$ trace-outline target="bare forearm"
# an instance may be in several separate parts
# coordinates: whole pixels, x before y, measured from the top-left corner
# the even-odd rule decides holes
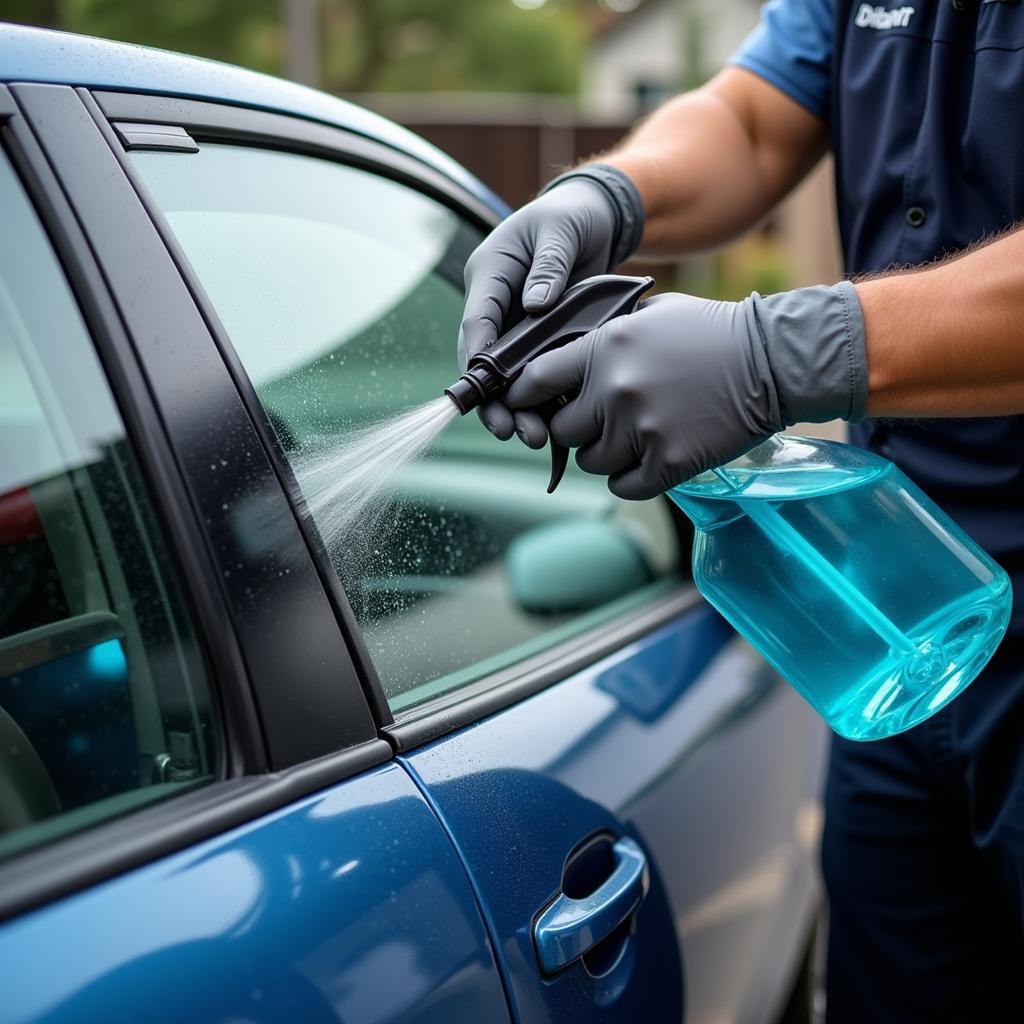
[[[1024,413],[1024,231],[1018,230],[966,255],[922,270],[862,281],[856,285],[865,319],[869,381],[868,414],[879,416],[923,416],[960,417]]]
[[[603,159],[625,171],[636,183],[645,204],[646,229],[638,256],[658,257],[713,248],[744,232],[765,214],[770,205],[766,187],[753,156],[753,142],[727,102],[710,91],[700,90],[673,99],[645,121],[618,151]]]
[[[741,69],[729,68],[702,88],[670,100],[639,126],[620,147],[600,159],[625,171],[638,186],[646,211],[646,230],[638,256],[656,258],[703,250],[720,245],[750,228],[806,173],[825,149],[825,131],[822,122],[763,80]]]

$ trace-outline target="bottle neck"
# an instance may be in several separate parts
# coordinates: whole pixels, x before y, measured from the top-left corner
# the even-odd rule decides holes
[[[717,484],[694,486],[690,480],[667,492],[669,497],[693,522],[698,529],[707,530],[737,516],[737,506],[730,498],[730,492],[741,490],[730,470],[731,462],[712,471],[717,480]],[[769,464],[774,453],[783,447],[784,441],[776,434],[769,437],[741,458],[748,463],[752,461]]]
[[[733,519],[742,511],[736,502],[724,496],[700,498],[688,493],[683,493],[677,488],[667,491],[668,498],[682,510],[693,523],[696,529],[705,532]]]

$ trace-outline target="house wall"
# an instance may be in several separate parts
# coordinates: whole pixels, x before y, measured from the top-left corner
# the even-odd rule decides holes
[[[723,66],[757,21],[759,6],[758,0],[648,0],[594,38],[584,67],[581,94],[583,108],[589,116],[631,120],[643,112],[637,105],[636,84],[642,82],[661,85],[668,93],[711,76]]]
[[[676,0],[649,0],[645,4],[596,37],[587,56],[582,77],[581,105],[588,116],[618,121],[632,120],[638,113],[635,89],[636,82],[659,82],[669,91],[681,83],[681,65],[683,50],[683,28],[680,7]]]

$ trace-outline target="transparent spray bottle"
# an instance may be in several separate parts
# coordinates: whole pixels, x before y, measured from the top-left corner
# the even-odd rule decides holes
[[[776,435],[735,461],[677,486],[667,494],[694,522],[693,574],[700,592],[809,701],[839,734],[858,741],[882,738],[917,725],[955,697],[978,675],[1000,642],[1008,624],[1012,594],[1007,574],[891,462],[877,455],[837,442]]]
[[[776,434],[737,460],[678,485],[667,496],[694,521],[693,576],[702,595],[812,704],[838,734],[857,740],[879,739],[913,727],[949,702],[975,678],[993,654],[1008,625],[1012,596],[1008,575],[892,463],[878,455],[835,442]],[[523,320],[470,362],[466,372],[445,392],[463,414],[505,389],[530,359],[633,309],[653,279],[606,275],[579,282],[547,313]],[[568,451],[552,442],[552,492],[564,472]],[[563,396],[537,411],[549,416],[572,397]]]

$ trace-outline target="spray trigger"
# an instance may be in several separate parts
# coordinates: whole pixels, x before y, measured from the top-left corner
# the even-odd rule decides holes
[[[610,274],[591,277],[572,285],[555,305],[545,313],[523,318],[486,349],[473,355],[466,370],[445,392],[463,415],[493,395],[500,395],[518,375],[530,360],[596,329],[613,318],[632,312],[637,306],[642,296],[655,283],[651,277],[630,277]],[[556,489],[567,467],[569,449],[551,439],[551,477],[547,490],[550,494]],[[561,395],[544,403],[535,410],[547,421],[576,395]]]
[[[547,489],[547,493],[552,494],[564,475],[567,465],[569,449],[551,439],[551,476]]]
[[[558,410],[566,405],[576,393],[570,395],[560,395],[544,403],[535,409],[549,427],[549,442],[551,453],[551,472],[547,493],[553,493],[562,479],[567,468],[569,453],[569,448],[555,440],[550,433],[550,420]]]

